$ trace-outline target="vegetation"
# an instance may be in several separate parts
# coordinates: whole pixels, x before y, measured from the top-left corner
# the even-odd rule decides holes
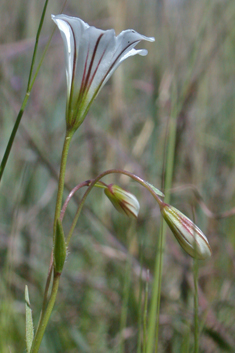
[[[137,220],[126,218],[115,210],[101,189],[92,190],[84,206],[69,247],[69,255],[66,260],[54,309],[42,342],[41,352],[97,352],[143,352],[152,353],[150,345],[151,327],[158,338],[157,352],[175,353],[180,352],[233,352],[235,348],[235,286],[234,282],[235,262],[235,182],[234,129],[235,97],[235,33],[234,29],[235,5],[233,0],[163,1],[83,1],[68,0],[62,13],[80,17],[88,23],[104,29],[115,28],[117,34],[125,28],[133,28],[144,35],[156,37],[155,43],[140,43],[150,52],[146,58],[136,57],[123,63],[104,87],[90,109],[87,117],[73,138],[67,163],[65,195],[78,183],[95,177],[106,169],[119,168],[133,172],[165,192],[168,201],[194,221],[206,235],[212,248],[212,256],[209,260],[194,262],[180,247],[162,220],[159,208],[152,196],[126,176],[110,175],[105,177],[104,182],[118,184],[134,194],[139,200],[140,210]],[[60,159],[65,131],[66,86],[62,40],[56,30],[31,91],[0,185],[0,352],[25,352],[25,284],[28,288],[34,324],[38,323],[51,253],[55,203]],[[4,154],[8,140],[26,92],[35,39],[43,9],[43,2],[3,0],[1,4],[0,53],[0,157]],[[49,0],[35,61],[34,73],[54,27],[50,14],[60,13],[65,3]],[[64,231],[67,235],[83,191],[79,190],[69,205],[63,223]],[[159,236],[166,233],[162,244],[164,251],[163,263],[159,262]],[[160,295],[160,308],[154,309],[154,295]],[[157,318],[157,328],[150,324]]]

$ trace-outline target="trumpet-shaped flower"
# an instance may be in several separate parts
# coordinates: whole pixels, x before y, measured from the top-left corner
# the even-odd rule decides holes
[[[118,186],[119,185],[109,184],[104,190],[104,191],[106,195],[112,203],[116,210],[125,215],[129,217],[132,217],[137,218],[139,211],[140,207],[139,203],[137,199],[134,195]]]
[[[187,217],[177,209],[167,204],[163,203],[161,206],[161,212],[165,220],[179,243],[186,252],[191,256],[202,260],[211,257],[211,249],[208,240],[201,230]]]
[[[57,25],[61,33],[64,43],[66,68],[67,88],[67,99],[66,118],[67,128],[76,130],[83,121],[92,102],[102,87],[120,64],[122,62],[129,57],[138,54],[143,56],[147,55],[147,50],[141,49],[137,50],[133,48],[142,40],[153,42],[154,38],[144,36],[132,30],[125,30],[115,37],[115,31],[112,29],[104,31],[89,25],[80,19],[62,14],[56,16],[52,15],[52,19]]]

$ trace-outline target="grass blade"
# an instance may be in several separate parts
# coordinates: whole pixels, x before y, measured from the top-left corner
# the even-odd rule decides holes
[[[25,109],[32,87],[31,82],[32,74],[35,62],[35,59],[38,47],[38,43],[45,15],[48,3],[49,0],[46,0],[44,6],[39,25],[36,37],[33,55],[30,70],[26,93],[20,110],[19,112],[10,137],[0,166],[0,183],[4,172],[5,168],[15,137]],[[41,61],[40,64],[38,65],[41,65]]]
[[[29,296],[28,287],[26,284],[25,289],[25,300],[26,318],[26,345],[27,351],[28,353],[30,352],[34,336],[33,319],[32,314],[32,310],[30,305]]]

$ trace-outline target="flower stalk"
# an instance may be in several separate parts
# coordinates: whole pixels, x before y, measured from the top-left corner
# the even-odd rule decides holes
[[[54,275],[52,289],[50,298],[45,312],[44,315],[41,315],[38,326],[32,345],[30,352],[31,353],[37,353],[39,350],[43,336],[45,331],[54,306],[57,295],[60,279],[60,273],[55,273],[54,271]]]
[[[54,270],[54,274],[52,288],[50,297],[48,303],[46,303],[47,299],[47,295],[51,278],[53,267],[53,262],[51,259],[48,276],[45,289],[43,304],[41,312],[37,330],[31,348],[30,353],[37,353],[39,349],[46,327],[53,309],[57,294],[58,290],[60,277],[62,269],[59,271]],[[58,227],[58,221],[60,217],[62,202],[64,187],[65,174],[68,154],[69,148],[74,131],[67,131],[66,134],[63,147],[61,159],[60,172],[59,177],[57,198],[55,210],[55,217],[53,233],[53,248],[55,245],[56,238],[56,234]]]
[[[161,191],[156,188],[136,175],[129,172],[125,170],[115,169],[111,169],[102,173],[95,178],[95,179],[91,180],[88,188],[84,194],[80,202],[76,213],[70,229],[66,240],[68,246],[75,228],[82,209],[86,200],[87,197],[91,191],[94,186],[105,176],[111,174],[121,174],[129,176],[131,178],[146,188],[152,195],[155,199],[159,205],[159,207],[161,206],[162,202],[159,195],[164,196],[161,192]]]
[[[62,204],[62,202],[64,187],[65,174],[67,161],[68,153],[72,137],[74,133],[74,130],[70,130],[66,132],[61,159],[60,172],[59,177],[58,188],[57,199],[56,204],[54,221],[53,236],[53,245],[55,240],[56,227],[56,223],[60,216]]]

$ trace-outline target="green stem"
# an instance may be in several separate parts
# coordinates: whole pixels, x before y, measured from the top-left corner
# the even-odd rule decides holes
[[[194,263],[194,272],[193,270],[194,276],[194,353],[198,353],[199,351],[199,330],[198,311],[198,262],[195,258]]]
[[[50,298],[48,302],[47,307],[46,305],[47,293],[49,288],[51,272],[53,267],[53,259],[52,257],[50,264],[49,272],[46,285],[44,296],[43,305],[37,330],[36,334],[33,341],[32,347],[30,353],[34,353],[38,352],[42,339],[50,317],[56,299],[59,283],[60,273],[55,273],[54,276],[52,289]],[[53,242],[54,244],[55,234],[56,220],[60,218],[60,214],[61,210],[64,185],[66,166],[68,153],[70,144],[74,131],[67,131],[66,134],[63,147],[61,159],[60,172],[58,185],[58,189],[56,205],[55,210],[55,217],[53,237]]]
[[[51,280],[53,269],[53,251],[52,249],[50,263],[49,267],[48,274],[45,287],[44,294],[43,303],[41,312],[41,316],[42,314],[43,316],[46,309],[47,300],[49,288],[50,286]]]
[[[123,295],[123,303],[121,312],[120,327],[120,343],[119,352],[121,353],[125,352],[124,335],[124,330],[126,326],[128,309],[128,303],[130,291],[131,279],[131,259],[129,256],[126,263],[125,274],[124,282]]]
[[[146,353],[153,353],[154,342],[155,332],[156,334],[155,351],[157,351],[158,343],[158,330],[159,326],[160,306],[161,281],[162,270],[163,254],[164,248],[163,243],[164,241],[163,224],[162,222],[158,243],[157,255],[155,265],[154,278],[151,298],[152,296],[150,311],[149,315],[148,336],[146,351]]]
[[[161,227],[161,229],[158,243],[158,247],[155,265],[154,278],[152,293],[152,296],[149,319],[148,334],[147,348],[146,353],[153,353],[154,342],[156,336],[155,347],[155,353],[158,349],[159,320],[160,314],[160,295],[161,291],[162,271],[164,255],[165,243],[166,228],[166,224],[164,221]],[[176,127],[178,112],[176,92],[176,88],[174,85],[172,95],[172,108],[170,121],[169,126],[169,141],[167,154],[166,171],[165,183],[166,195],[164,202],[169,203],[170,201],[170,190],[172,183],[174,163],[175,149]]]
[[[50,298],[44,315],[41,315],[37,331],[36,332],[32,345],[30,352],[31,353],[37,353],[39,350],[43,336],[49,320],[51,313],[53,309],[57,294],[59,285],[60,277],[60,273],[55,273],[54,276],[52,290]]]
[[[164,249],[165,240],[164,225],[163,220],[161,223],[161,228],[159,242],[159,254],[157,263],[158,277],[157,290],[157,294],[156,321],[156,332],[155,349],[155,353],[157,353],[158,349],[159,328],[160,318],[160,306],[161,292],[162,272],[163,261]]]
[[[147,327],[148,309],[148,301],[149,283],[149,270],[147,270],[147,277],[145,289],[144,307],[144,311],[143,326],[143,353],[146,353],[147,341]]]
[[[56,205],[55,212],[54,224],[53,233],[53,243],[54,243],[56,227],[56,222],[60,217],[61,208],[62,204],[62,200],[64,188],[65,173],[69,148],[72,137],[75,131],[71,130],[66,132],[61,159],[60,172],[58,185],[58,189]]]
[[[139,283],[139,289],[138,308],[138,338],[137,349],[137,353],[141,353],[141,341],[142,315],[142,299],[143,281],[143,246],[144,240],[143,238],[139,244],[140,263],[140,268],[141,268],[140,272]],[[148,274],[147,275],[148,277]]]
[[[44,5],[40,21],[36,36],[35,44],[32,59],[30,70],[27,87],[27,91],[29,91],[31,81],[33,70],[34,65],[37,51],[38,47],[38,44],[41,31],[43,23],[45,16],[46,11],[48,3],[49,0],[46,0]]]
[[[33,55],[31,63],[30,71],[28,81],[26,93],[22,104],[15,123],[11,134],[4,154],[2,160],[0,167],[0,183],[4,172],[5,168],[11,149],[22,117],[32,88],[37,75],[42,63],[42,59],[38,66],[37,70],[33,78],[33,82],[31,82],[32,74],[35,62],[35,59],[38,47],[38,43],[45,15],[48,3],[49,0],[46,0],[44,6],[39,25],[36,37]]]
[[[16,134],[22,117],[24,112],[25,107],[27,103],[30,93],[31,92],[27,92],[22,103],[22,104],[21,108],[19,112],[15,123],[11,134],[1,163],[0,168],[0,183],[4,172],[5,167],[10,153],[14,140]]]

